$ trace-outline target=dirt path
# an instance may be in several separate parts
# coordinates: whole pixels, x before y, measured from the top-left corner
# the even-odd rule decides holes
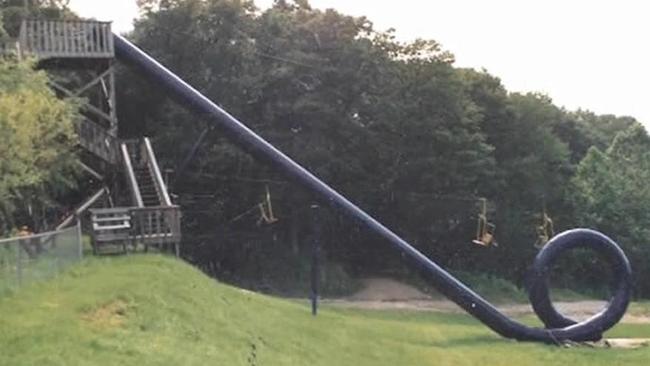
[[[451,313],[464,313],[464,311],[454,303],[448,300],[440,300],[434,299],[412,286],[387,278],[370,278],[362,280],[364,288],[354,295],[341,299],[324,299],[323,303],[342,307],[381,310],[387,309],[396,310],[433,311]],[[594,300],[592,301],[560,302],[554,302],[555,307],[564,315],[579,321],[586,319],[602,310],[607,302]],[[521,316],[534,314],[532,307],[528,304],[507,304],[498,306],[501,311],[510,316]],[[650,317],[645,315],[628,313],[622,320],[626,323],[650,324]]]

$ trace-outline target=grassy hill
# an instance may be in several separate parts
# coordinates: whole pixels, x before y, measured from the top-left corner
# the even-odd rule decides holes
[[[217,283],[183,262],[170,258],[143,255],[117,258],[89,259],[55,280],[25,288],[0,301],[0,365],[324,365],[532,365],[634,365],[645,365],[650,357],[650,349],[630,350],[614,350],[581,348],[569,349],[530,343],[519,343],[501,339],[468,316],[447,314],[326,309],[316,318],[312,317],[306,304],[267,297]],[[650,326],[625,324],[612,331],[614,336],[650,336]]]

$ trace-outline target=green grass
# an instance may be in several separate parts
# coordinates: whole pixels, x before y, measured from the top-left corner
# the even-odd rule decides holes
[[[591,365],[646,365],[650,357],[650,349],[631,350],[613,350],[584,348],[570,349],[531,343],[520,343],[502,339],[468,316],[420,312],[368,311],[325,308],[317,318],[310,316],[308,305],[260,295],[217,283],[190,266],[176,260],[155,255],[89,259],[56,279],[23,288],[0,301],[0,365],[346,365]],[[650,325],[621,325],[611,332],[617,336],[650,337]]]

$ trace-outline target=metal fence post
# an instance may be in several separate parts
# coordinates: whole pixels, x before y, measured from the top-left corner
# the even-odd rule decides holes
[[[22,282],[22,265],[21,244],[21,240],[23,239],[19,239],[16,243],[16,248],[17,252],[16,253],[16,268],[17,280],[18,286],[20,286]]]
[[[77,215],[76,222],[77,233],[78,251],[78,256],[79,260],[83,259],[83,240],[81,222],[80,218]]]
[[[318,310],[319,287],[320,279],[320,254],[321,252],[320,243],[322,231],[322,227],[320,209],[319,205],[313,204],[311,207],[312,235],[311,272],[311,301],[312,315],[316,317]]]

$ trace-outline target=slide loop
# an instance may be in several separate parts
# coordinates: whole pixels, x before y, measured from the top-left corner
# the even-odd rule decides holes
[[[553,264],[563,252],[578,248],[589,249],[599,253],[613,269],[614,281],[612,296],[605,308],[600,312],[592,317],[588,323],[592,324],[593,329],[593,340],[601,339],[603,331],[607,329],[605,323],[610,324],[618,322],[626,312],[630,299],[632,287],[632,279],[630,263],[622,250],[613,240],[601,233],[587,229],[574,229],[558,235],[549,241],[540,251],[535,259],[530,279],[529,298],[534,311],[548,329],[566,328],[577,324],[577,322],[559,313],[552,303],[549,291],[549,275]]]

